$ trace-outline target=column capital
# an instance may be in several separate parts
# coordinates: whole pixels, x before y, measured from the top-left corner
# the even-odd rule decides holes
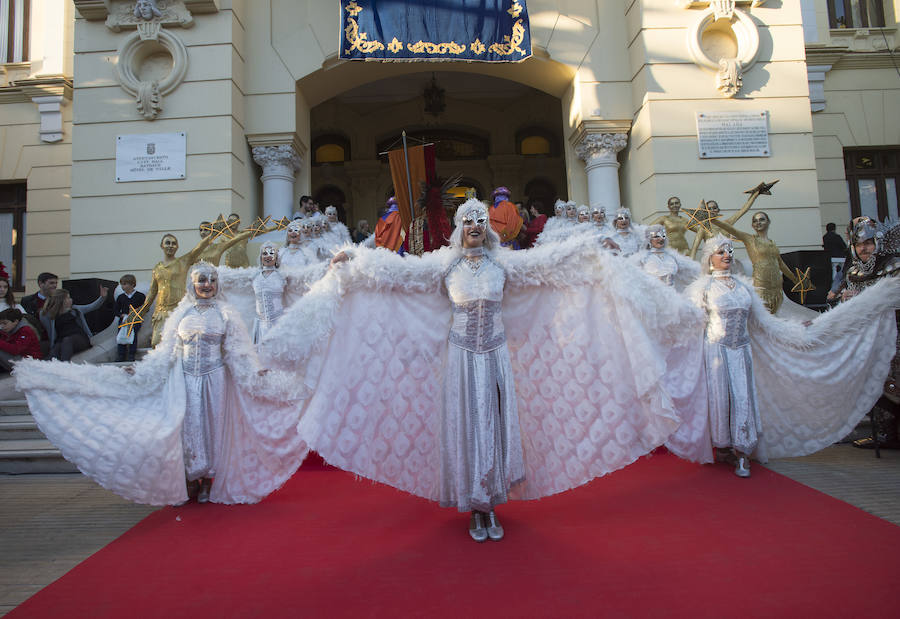
[[[274,172],[291,170],[291,176],[300,169],[301,162],[301,158],[295,149],[292,144],[278,144],[280,145],[252,146],[252,153],[254,161],[263,168],[264,175]]]
[[[628,140],[626,133],[587,133],[575,147],[576,153],[587,165],[604,162],[617,163],[616,154],[626,147]]]

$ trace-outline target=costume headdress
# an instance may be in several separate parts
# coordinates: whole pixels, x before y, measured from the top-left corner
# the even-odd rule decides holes
[[[660,224],[654,224],[645,228],[645,247],[652,249],[650,242],[653,238],[661,238],[665,241],[663,247],[665,247],[667,243],[667,234],[664,226]]]
[[[263,266],[262,259],[265,254],[274,255],[275,259],[275,268],[280,267],[280,261],[278,253],[278,245],[270,241],[266,241],[260,246],[259,253],[259,264],[261,268],[267,268]]]
[[[507,187],[502,186],[495,188],[491,195],[492,201],[496,201],[496,197],[503,195],[509,198],[511,194],[510,190]]]
[[[491,228],[488,207],[482,202],[475,198],[471,198],[459,206],[454,217],[454,223],[455,227],[449,239],[451,245],[459,248],[463,247],[462,238],[464,224],[474,223],[483,227],[485,236],[484,243],[485,249],[490,250],[499,246],[501,241],[499,235]]]
[[[554,212],[556,216],[563,216],[565,212],[566,208],[566,202],[561,200],[557,199],[554,205]]]
[[[218,272],[215,266],[205,261],[201,261],[192,265],[188,271],[185,286],[185,296],[190,299],[192,303],[197,304],[208,303],[216,299],[222,299],[221,290],[217,288],[217,292],[213,299],[207,300],[198,298],[195,293],[194,284],[195,280],[206,278],[212,281],[218,282]]]
[[[708,272],[712,269],[710,261],[713,254],[721,248],[726,248],[726,250],[733,254],[734,248],[733,241],[718,233],[717,235],[707,240],[703,245],[700,261],[702,272]]]

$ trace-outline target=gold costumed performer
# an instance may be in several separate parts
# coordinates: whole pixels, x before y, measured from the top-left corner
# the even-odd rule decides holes
[[[151,319],[153,331],[152,335],[151,346],[155,347],[160,341],[164,324],[168,316],[186,294],[185,284],[188,270],[190,266],[199,261],[202,253],[210,244],[213,239],[212,233],[186,254],[176,259],[175,255],[179,247],[177,238],[171,234],[165,234],[162,238],[160,246],[163,251],[163,260],[155,265],[152,272],[151,284],[144,304],[139,313],[156,301],[156,306]]]
[[[752,207],[759,195],[771,195],[771,189],[779,180],[769,183],[762,182],[757,187],[743,192],[751,195],[738,212],[724,221],[732,226]],[[696,235],[690,251],[690,257],[696,259],[696,255],[699,248],[704,242],[714,236],[711,230],[706,226],[700,225],[696,230]],[[711,219],[719,216],[719,206],[714,200],[705,201],[701,201],[699,210],[704,210],[709,211]]]
[[[658,218],[650,225],[660,225],[664,226],[666,234],[668,247],[684,255],[689,255],[691,251],[686,238],[687,226],[688,220],[680,216],[679,213],[682,205],[679,197],[673,196],[668,199],[667,204],[670,214]]]
[[[781,258],[780,252],[776,244],[767,237],[770,221],[768,215],[764,212],[758,212],[753,216],[751,225],[755,231],[753,235],[738,230],[727,223],[713,220],[712,223],[733,236],[744,244],[753,267],[753,283],[756,289],[770,313],[775,314],[780,307],[783,299],[782,280],[782,274],[795,284],[798,280]]]

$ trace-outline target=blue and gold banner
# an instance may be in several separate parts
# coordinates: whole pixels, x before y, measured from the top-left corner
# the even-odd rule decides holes
[[[518,62],[532,55],[528,15],[524,0],[341,0],[342,27],[340,57],[345,59],[364,60],[456,60],[494,62]]]

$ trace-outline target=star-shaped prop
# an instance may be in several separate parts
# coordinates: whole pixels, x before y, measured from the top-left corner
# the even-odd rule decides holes
[[[749,194],[755,193],[758,195],[771,195],[771,188],[781,179],[777,179],[771,183],[761,182],[757,187],[744,191],[744,193]]]
[[[257,217],[253,225],[248,229],[252,231],[251,238],[254,238],[259,235],[269,232],[269,228],[267,226],[271,219],[271,216],[267,215],[265,219],[260,218],[262,217]]]
[[[144,308],[144,305],[140,308],[136,308],[132,305],[129,305],[129,318],[120,324],[118,328],[127,327],[127,332],[129,336],[132,334],[134,327],[143,324],[143,319],[140,313]]]
[[[708,235],[712,235],[712,231],[710,222],[720,217],[721,215],[710,210],[705,201],[701,201],[700,206],[696,209],[692,211],[686,211],[689,215],[686,227],[692,231],[697,232],[702,228]]]
[[[792,288],[790,292],[798,292],[800,296],[800,302],[802,305],[805,301],[805,297],[806,293],[815,290],[815,286],[811,283],[809,276],[811,267],[807,267],[805,271],[801,272],[799,268],[795,268],[795,274],[797,278],[797,281]]]
[[[292,221],[285,215],[282,219],[275,222],[275,230],[284,230]]]
[[[215,235],[213,240],[223,236],[229,239],[233,238],[235,234],[234,228],[236,227],[237,221],[230,223],[227,222],[221,213],[216,220],[212,224]]]

